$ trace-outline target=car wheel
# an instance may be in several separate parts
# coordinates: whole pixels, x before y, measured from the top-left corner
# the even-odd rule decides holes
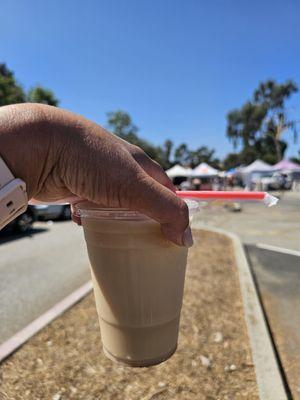
[[[34,221],[32,214],[25,212],[18,217],[15,224],[15,229],[19,232],[26,233],[31,228]]]
[[[67,220],[71,219],[71,210],[69,205],[66,206],[65,205],[62,211],[61,216],[61,217],[63,220]]]

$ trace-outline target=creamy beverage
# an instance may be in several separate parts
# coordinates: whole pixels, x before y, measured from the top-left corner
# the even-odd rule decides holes
[[[177,246],[169,242],[162,236],[159,224],[138,213],[123,210],[87,209],[83,202],[79,211],[84,231],[92,272],[92,277],[104,351],[109,358],[125,363],[131,366],[147,366],[159,363],[167,359],[175,352],[177,345],[179,322],[182,302],[187,254],[187,248]]]

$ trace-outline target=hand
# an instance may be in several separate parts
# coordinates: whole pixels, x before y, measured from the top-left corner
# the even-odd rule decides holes
[[[174,194],[175,188],[161,167],[140,149],[109,133],[98,125],[75,114],[53,107],[37,104],[20,104],[0,108],[0,153],[15,176],[26,181],[28,197],[45,202],[56,201],[75,196],[109,207],[126,208],[143,213],[161,223],[162,231],[166,238],[178,245],[192,246],[192,238],[189,226],[188,210],[186,204]]]

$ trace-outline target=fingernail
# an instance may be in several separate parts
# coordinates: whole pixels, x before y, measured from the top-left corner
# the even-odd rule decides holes
[[[190,227],[188,227],[184,232],[182,238],[182,242],[185,247],[192,247],[193,243],[193,239],[192,234]]]

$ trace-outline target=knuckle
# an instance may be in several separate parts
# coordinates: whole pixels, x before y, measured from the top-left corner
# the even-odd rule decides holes
[[[146,155],[144,151],[139,147],[136,145],[130,145],[130,151],[133,156],[138,155]]]

